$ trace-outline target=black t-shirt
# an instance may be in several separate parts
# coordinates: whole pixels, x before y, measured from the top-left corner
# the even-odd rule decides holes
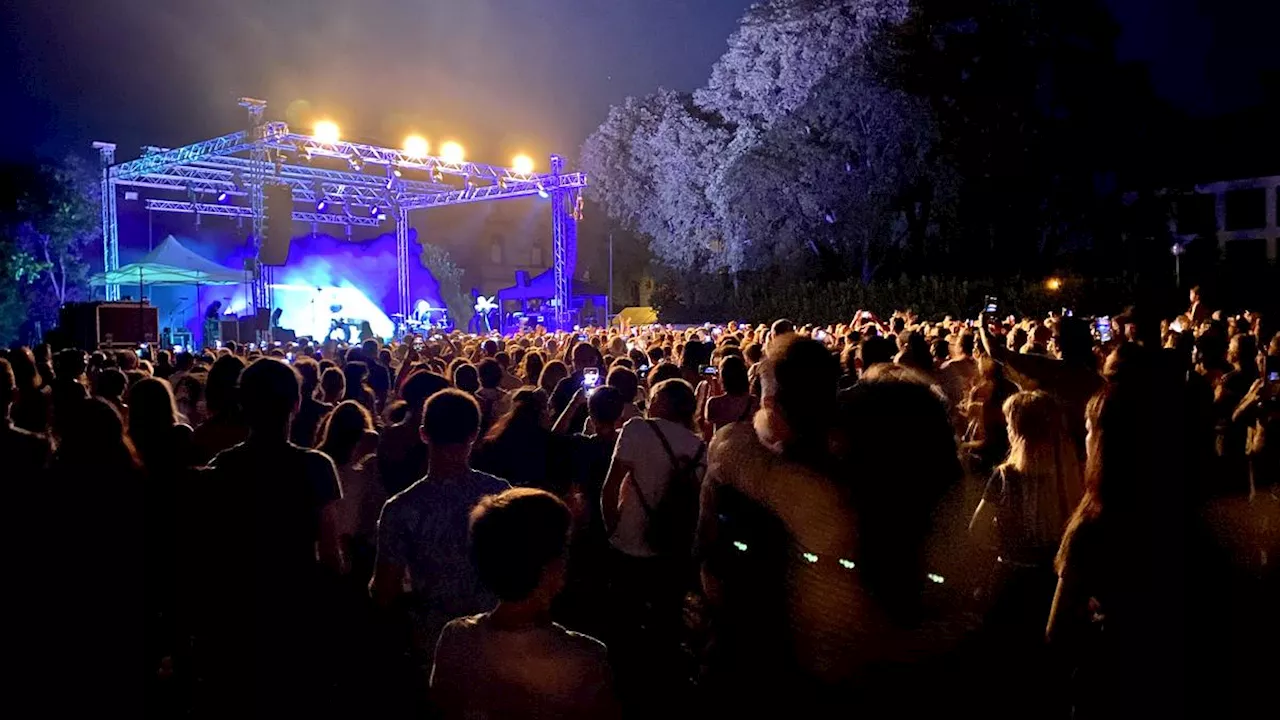
[[[259,568],[257,580],[289,594],[298,588],[290,586],[289,579],[303,579],[313,575],[316,565],[316,544],[319,539],[321,510],[340,497],[336,468],[329,457],[320,452],[299,447],[291,443],[257,443],[251,439],[220,453],[210,463],[217,479],[218,491],[234,502],[221,505],[226,512],[224,531],[246,542],[242,548],[253,554],[239,559],[239,563]],[[232,547],[242,546],[233,540]]]
[[[317,443],[317,430],[323,418],[333,410],[333,405],[305,396],[300,405],[299,410],[294,419],[291,430],[291,439],[294,444],[307,448],[314,447]]]

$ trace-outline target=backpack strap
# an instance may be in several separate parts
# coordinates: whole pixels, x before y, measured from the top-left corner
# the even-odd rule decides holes
[[[648,425],[658,438],[670,460],[672,466],[671,470],[673,474],[678,470],[680,459],[675,453],[655,419],[645,418],[644,422]],[[633,483],[635,492],[639,500],[647,521],[652,512],[652,508],[645,498],[638,484]],[[701,461],[706,449],[706,444],[700,442],[698,449],[690,461],[695,468]]]

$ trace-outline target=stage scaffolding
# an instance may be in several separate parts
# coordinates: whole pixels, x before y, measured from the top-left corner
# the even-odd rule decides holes
[[[248,296],[253,310],[272,307],[271,269],[256,261],[270,221],[264,192],[270,184],[290,187],[293,205],[291,223],[345,226],[350,237],[351,227],[381,227],[394,222],[397,245],[398,313],[410,314],[409,270],[414,254],[409,246],[409,215],[413,210],[537,195],[552,201],[554,296],[552,302],[557,328],[566,326],[571,305],[571,274],[576,250],[576,222],[580,218],[581,192],[588,184],[584,173],[564,171],[564,158],[552,155],[549,173],[520,173],[516,169],[465,161],[454,163],[437,156],[411,156],[404,150],[346,141],[324,142],[309,135],[292,132],[284,122],[264,120],[266,102],[244,97],[239,103],[249,112],[247,129],[174,149],[144,147],[142,157],[117,164],[114,143],[96,142],[102,169],[102,222],[104,266],[107,273],[119,267],[118,193],[123,187],[165,196],[145,198],[146,210],[247,219],[251,223],[253,259],[246,264],[246,282],[254,286]],[[106,300],[119,300],[120,287],[106,286]]]

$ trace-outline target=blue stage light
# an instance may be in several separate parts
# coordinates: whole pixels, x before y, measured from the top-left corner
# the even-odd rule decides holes
[[[316,209],[317,212],[324,212],[327,207],[327,200],[322,199],[317,202]]]
[[[219,194],[217,198],[218,202],[225,202],[229,197],[228,193],[224,191]]]

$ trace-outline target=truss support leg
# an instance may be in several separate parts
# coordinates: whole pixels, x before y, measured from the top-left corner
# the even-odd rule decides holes
[[[398,297],[398,311],[403,317],[408,318],[411,310],[410,285],[410,269],[411,255],[409,237],[410,226],[409,221],[409,210],[403,207],[397,207],[396,212],[397,281]]]
[[[553,275],[554,281],[554,294],[553,299],[556,330],[564,330],[570,322],[571,274],[568,257],[570,240],[571,210],[571,199],[568,191],[559,189],[559,181],[564,168],[563,156],[551,155],[550,165],[556,188],[552,193]]]
[[[119,268],[118,253],[118,227],[116,195],[116,185],[111,169],[115,162],[115,151],[117,146],[113,143],[95,142],[93,146],[99,153],[102,176],[101,185],[101,218],[103,246],[104,274]],[[118,300],[120,296],[120,285],[107,285],[104,289],[104,298],[108,301]]]
[[[247,110],[249,123],[247,136],[251,143],[249,172],[245,173],[245,183],[250,202],[252,230],[253,286],[248,298],[249,310],[254,314],[260,309],[271,309],[270,271],[261,265],[260,252],[264,239],[264,232],[266,223],[264,186],[267,180],[269,151],[265,144],[263,117],[266,105],[264,101],[242,98],[239,104]]]

